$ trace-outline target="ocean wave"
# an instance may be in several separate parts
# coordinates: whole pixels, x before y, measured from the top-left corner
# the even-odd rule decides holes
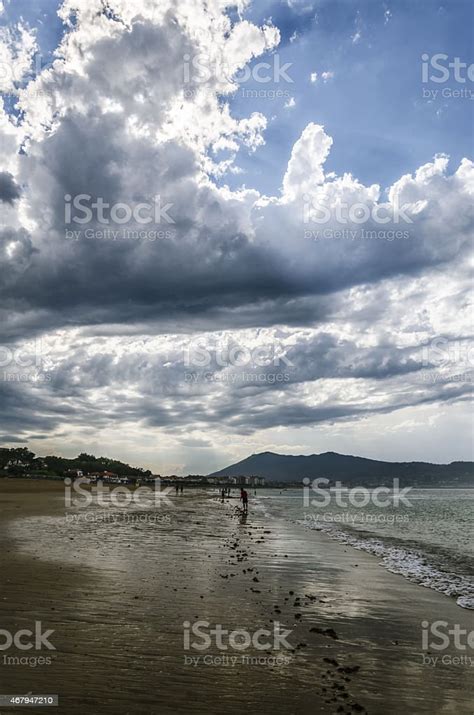
[[[420,551],[413,550],[387,544],[379,538],[360,538],[325,523],[313,524],[303,520],[298,520],[299,523],[309,528],[322,531],[335,540],[360,550],[368,552],[381,558],[380,564],[392,573],[399,574],[420,585],[435,590],[451,597],[455,597],[457,605],[463,608],[474,610],[474,583],[464,576],[444,571],[428,561],[428,557]]]

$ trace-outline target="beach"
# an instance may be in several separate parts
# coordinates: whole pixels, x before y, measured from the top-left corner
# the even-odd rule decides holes
[[[453,599],[428,588],[423,588],[379,566],[377,557],[331,540],[326,534],[262,514],[251,496],[247,518],[238,513],[238,498],[221,500],[218,495],[198,489],[170,495],[160,507],[123,509],[93,503],[87,508],[66,508],[63,483],[0,479],[0,620],[0,628],[11,632],[31,628],[38,621],[51,632],[51,648],[22,651],[13,647],[0,652],[0,694],[59,694],[59,704],[52,712],[76,715],[80,713],[260,713],[438,713],[474,713],[474,654],[452,646],[440,651],[422,648],[422,624],[441,620],[469,631],[474,628],[472,611],[458,607]],[[245,630],[252,642],[244,648],[227,634]],[[31,712],[31,707],[1,708],[0,713]],[[219,626],[221,642],[211,631]],[[253,636],[264,628],[260,641]],[[272,647],[259,649],[267,641]]]

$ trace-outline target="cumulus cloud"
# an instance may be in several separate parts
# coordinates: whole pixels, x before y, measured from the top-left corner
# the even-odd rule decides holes
[[[0,197],[7,207],[0,228],[2,311],[5,322],[4,344],[11,346],[41,336],[47,346],[46,381],[28,369],[21,393],[13,383],[2,386],[11,411],[4,424],[5,434],[55,431],[63,425],[105,427],[113,421],[174,430],[220,425],[223,431],[242,433],[282,425],[301,425],[352,419],[427,403],[465,399],[468,384],[423,380],[421,373],[434,367],[420,354],[420,345],[443,330],[449,343],[466,335],[466,268],[472,230],[473,163],[466,158],[455,168],[441,154],[383,191],[379,184],[365,185],[349,173],[339,176],[328,170],[333,142],[328,128],[309,122],[293,145],[278,196],[263,196],[255,186],[232,191],[220,179],[234,170],[240,152],[256,152],[265,141],[267,118],[259,112],[235,118],[227,100],[238,88],[234,75],[256,57],[271,55],[280,40],[277,28],[230,20],[223,3],[125,1],[67,0],[59,10],[68,29],[49,68],[17,90],[21,122],[3,112],[0,117],[3,146]],[[291,365],[219,364],[216,340],[252,349],[262,345],[278,346]],[[210,365],[185,365],[186,347],[199,335],[209,347]],[[430,307],[437,302],[456,312],[456,325],[439,326]],[[85,215],[72,202],[80,195],[88,210],[99,200],[106,206],[105,218],[94,208],[86,225],[73,220]],[[132,215],[125,224],[111,218],[111,207],[120,204]],[[451,290],[446,296],[438,278],[449,269]],[[144,204],[155,214],[152,223],[141,223]],[[38,416],[26,415],[28,402]],[[207,446],[199,434],[194,446]],[[327,82],[332,71],[320,75]]]
[[[332,138],[325,133],[322,126],[311,123],[304,130],[301,136],[293,147],[287,170],[283,180],[283,189],[285,196],[291,199],[295,197],[298,191],[302,194],[312,189],[315,185],[320,184],[324,181],[323,165],[329,153],[332,143]]]
[[[35,33],[23,23],[22,22],[10,27],[4,26],[0,28],[0,91],[6,93],[16,93],[22,82],[31,72],[34,54],[37,48]]]

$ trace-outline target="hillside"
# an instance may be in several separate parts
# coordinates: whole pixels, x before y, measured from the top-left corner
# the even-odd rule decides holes
[[[453,462],[445,465],[422,462],[389,462],[367,459],[362,457],[329,452],[304,456],[285,455],[269,452],[255,454],[208,476],[248,476],[257,475],[265,478],[268,482],[293,483],[300,482],[305,477],[311,478],[324,477],[333,481],[339,480],[345,483],[372,484],[382,484],[395,478],[412,485],[459,486],[474,486],[474,462]]]
[[[75,458],[69,459],[52,455],[43,457],[38,457],[26,447],[19,448],[0,448],[0,475],[19,476],[34,474],[47,477],[56,476],[62,476],[69,470],[81,470],[86,474],[107,470],[120,476],[131,475],[138,476],[150,474],[149,470],[133,467],[118,460],[105,457],[98,457],[85,453],[81,453]]]

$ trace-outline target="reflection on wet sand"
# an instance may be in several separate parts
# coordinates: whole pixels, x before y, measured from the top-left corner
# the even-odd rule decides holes
[[[468,627],[472,614],[456,607],[449,599],[380,569],[375,558],[330,541],[321,534],[252,512],[252,501],[247,516],[236,507],[238,499],[222,501],[197,491],[173,496],[171,506],[162,509],[138,508],[121,513],[120,509],[90,506],[85,512],[64,509],[63,495],[39,483],[10,486],[0,485],[3,520],[0,530],[2,579],[0,616],[3,628],[19,628],[38,619],[55,632],[52,664],[40,667],[0,665],[1,692],[59,692],[61,705],[55,713],[85,713],[275,712],[280,713],[402,713],[471,713],[472,671],[467,667],[430,667],[422,664],[420,621],[442,619]],[[290,646],[278,663],[251,649],[233,663],[221,657],[234,654],[214,648],[190,653],[209,657],[193,665],[183,642],[183,624],[197,621],[252,633],[262,628],[272,631],[277,623],[290,630]]]

